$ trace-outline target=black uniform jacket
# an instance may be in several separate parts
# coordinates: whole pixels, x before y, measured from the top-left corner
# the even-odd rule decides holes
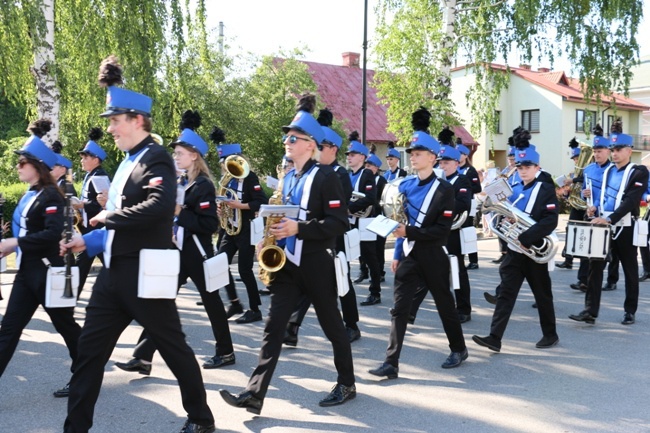
[[[623,196],[619,205],[609,217],[613,225],[615,224],[629,212],[634,217],[639,217],[639,204],[647,188],[649,177],[648,168],[643,165],[637,165],[631,170],[628,182],[625,188]],[[612,166],[611,170],[617,170],[616,166]],[[619,170],[625,170],[624,166]]]
[[[59,254],[59,244],[61,240],[64,227],[64,215],[65,201],[59,189],[55,184],[44,188],[34,201],[28,211],[25,222],[26,234],[18,239],[18,245],[22,253],[21,268],[31,262],[41,262],[42,258],[47,258],[53,266],[63,266],[63,259]],[[18,232],[13,234],[18,237]]]
[[[356,191],[365,194],[365,197],[360,197],[354,201],[348,201],[352,198],[347,196],[349,211],[352,214],[364,210],[370,206],[374,206],[377,199],[377,189],[375,183],[374,175],[371,170],[362,168],[362,173],[360,174],[359,187]],[[353,192],[356,185],[352,184]]]
[[[406,226],[406,236],[409,241],[416,241],[413,252],[416,252],[434,246],[446,246],[451,228],[455,206],[454,188],[450,183],[441,180],[439,185],[433,196],[432,200],[420,227],[419,228],[413,225]],[[421,186],[436,179],[435,173],[423,181],[418,181]],[[450,210],[453,214],[444,214]]]
[[[477,170],[472,166],[467,164],[459,169],[467,167],[467,171],[463,174],[469,179],[472,189],[472,193],[475,194],[480,193],[482,190],[481,182]]]
[[[538,178],[529,184],[524,186],[524,190],[532,188],[540,182],[541,186],[534,205],[529,216],[537,222],[519,236],[518,240],[524,247],[528,248],[532,245],[541,245],[543,238],[551,234],[558,224],[558,213],[559,207],[554,185],[552,187],[548,182],[542,181]]]
[[[131,155],[146,147],[148,151],[143,155],[127,180],[122,191],[122,208],[109,213],[106,219],[106,228],[116,230],[112,246],[112,256],[138,253],[143,248],[156,249],[168,249],[173,247],[172,239],[176,192],[176,170],[173,160],[167,151],[149,136],[130,151]]]
[[[466,210],[469,215],[473,193],[471,188],[472,186],[470,180],[465,176],[457,172],[452,176],[447,178],[447,181],[451,182],[454,178],[458,178],[456,180],[452,185],[455,193],[454,220]]]
[[[340,181],[331,166],[319,165],[319,169],[314,177],[308,202],[306,221],[299,221],[297,238],[304,241],[302,249],[303,253],[307,253],[322,250],[328,248],[334,249],[336,237],[345,233],[349,229],[348,211],[346,203],[347,197],[344,196]],[[316,161],[309,160],[303,168],[303,173],[307,172]]]
[[[261,204],[268,204],[268,198],[265,193],[260,184],[258,176],[253,172],[251,171],[248,176],[244,179],[242,189],[242,197],[241,202],[246,203],[250,206],[250,210],[242,210],[242,223],[248,224],[251,219],[255,218],[255,213],[259,211]]]
[[[88,220],[89,220],[98,214],[102,209],[102,207],[97,200],[97,193],[98,193],[95,189],[94,185],[90,179],[94,176],[105,176],[109,177],[107,172],[100,166],[98,166],[87,174],[88,184],[87,203],[84,204],[84,211],[86,212]],[[104,225],[100,225],[88,228],[89,230],[93,230],[101,227]]]
[[[212,257],[212,234],[216,232],[219,228],[219,223],[216,211],[215,192],[215,187],[211,180],[206,175],[199,175],[193,182],[186,187],[184,204],[177,218],[177,224],[184,228],[184,234],[183,245],[194,244],[192,235],[196,234],[208,257]]]

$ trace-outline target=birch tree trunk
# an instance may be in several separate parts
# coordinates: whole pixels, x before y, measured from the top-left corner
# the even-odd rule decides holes
[[[48,135],[51,141],[58,140],[59,136],[60,95],[57,85],[55,74],[54,27],[54,6],[55,0],[42,0],[41,7],[45,25],[44,27],[36,30],[37,34],[34,47],[34,64],[30,69],[35,79],[37,94],[37,110],[39,118],[47,118],[53,121],[52,128]],[[40,33],[44,30],[44,34]]]

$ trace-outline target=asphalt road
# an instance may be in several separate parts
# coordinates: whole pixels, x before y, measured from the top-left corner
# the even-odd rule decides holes
[[[326,409],[316,403],[328,393],[336,378],[330,346],[319,327],[312,309],[307,315],[297,348],[283,350],[261,417],[224,404],[217,389],[241,390],[256,363],[263,322],[245,325],[231,324],[237,359],[236,365],[219,370],[202,370],[210,406],[215,414],[218,431],[233,432],[496,432],[576,432],[631,433],[650,432],[650,282],[642,283],[636,325],[622,326],[623,280],[616,291],[603,293],[601,314],[594,326],[571,321],[567,315],[581,311],[585,295],[567,288],[575,279],[576,271],[556,270],[552,275],[560,345],[546,351],[534,348],[541,334],[530,290],[524,284],[506,332],[501,353],[496,354],[471,342],[472,334],[488,335],[493,307],[484,301],[482,291],[493,290],[498,282],[497,266],[489,262],[498,256],[496,240],[480,240],[480,270],[470,271],[473,307],[472,320],[463,326],[470,357],[461,367],[446,371],[439,367],[450,351],[431,297],[424,302],[415,325],[408,328],[400,365],[400,377],[395,380],[378,380],[366,371],[381,364],[387,344],[390,320],[388,311],[392,303],[392,274],[388,276],[380,305],[360,307],[362,339],[352,344],[359,396],[343,406]],[[0,433],[19,432],[42,433],[61,432],[66,410],[66,399],[54,399],[50,393],[68,382],[70,361],[61,337],[56,333],[43,310],[39,309],[23,334],[21,342],[0,383]],[[102,390],[96,409],[93,432],[178,432],[185,418],[176,381],[158,354],[155,358],[151,377],[120,371],[112,362],[128,360],[141,329],[135,323],[123,333],[107,367]],[[200,298],[191,284],[181,290],[177,302],[188,341],[200,362],[213,354],[214,343],[204,310],[194,303]],[[83,321],[89,290],[83,294],[76,313],[79,321]],[[2,291],[7,300],[11,286],[12,274],[2,274]],[[367,283],[355,286],[359,302],[367,295]],[[269,298],[263,297],[263,312],[267,311]],[[0,316],[6,307],[6,300],[0,302]]]

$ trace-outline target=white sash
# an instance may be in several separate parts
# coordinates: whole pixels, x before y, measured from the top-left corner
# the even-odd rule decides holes
[[[29,210],[33,204],[36,198],[41,194],[42,190],[41,190],[31,198],[24,208],[21,214],[20,219],[20,229],[17,237],[22,237],[26,235],[27,231],[26,225],[27,223],[27,215]],[[18,247],[16,257],[16,268],[19,269],[22,256],[22,251]]]
[[[635,167],[635,163],[629,163],[625,170],[616,198],[614,212],[619,207],[627,185],[631,171]],[[607,212],[604,210],[605,194],[607,183],[607,179],[609,171],[616,164],[611,164],[604,170],[600,199],[600,209],[603,217],[608,217],[611,212]],[[631,222],[630,214],[628,212],[618,223],[623,222],[622,226],[629,226]]]
[[[421,225],[432,200],[432,198],[440,183],[437,177],[432,186],[426,196],[420,209],[419,208],[418,216],[414,225],[417,227],[421,227]],[[403,244],[403,249],[405,257],[411,252],[414,246],[415,241],[408,241],[408,238],[405,238],[405,242]],[[421,211],[424,210],[424,212]]]
[[[359,175],[353,188],[353,192],[355,191],[360,192],[359,190],[359,186],[361,178],[363,173],[361,172]],[[354,225],[356,223],[357,219],[357,217],[352,215],[350,216],[349,217],[349,221],[351,225]]]
[[[316,166],[311,171],[306,179],[302,189],[302,196],[301,198],[299,215],[297,221],[305,221],[307,214],[307,208],[310,196],[312,183],[316,173],[317,173],[320,167]],[[300,266],[301,254],[302,250],[303,240],[298,239],[296,234],[295,249],[294,253],[291,253],[285,245],[285,253],[288,260],[289,260],[297,266]]]

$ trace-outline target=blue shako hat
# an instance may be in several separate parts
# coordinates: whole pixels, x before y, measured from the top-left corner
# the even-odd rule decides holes
[[[633,137],[629,135],[620,133],[611,134],[609,139],[611,148],[622,147],[633,147]]]
[[[58,162],[58,156],[37,136],[34,135],[29,138],[21,149],[14,151],[18,154],[43,163],[51,170]]]
[[[515,156],[516,165],[539,165],[540,160],[540,156],[535,150],[529,147],[527,148],[518,150]]]
[[[57,154],[57,161],[55,165],[61,166],[66,168],[67,169],[71,169],[72,167],[72,162],[67,158],[60,154]]]
[[[450,145],[441,146],[440,150],[438,154],[438,159],[443,160],[449,160],[460,161],[460,152],[455,148]]]
[[[81,151],[78,151],[78,154],[82,155],[86,154],[99,159],[101,162],[105,160],[107,156],[106,152],[97,143],[103,136],[103,130],[98,127],[94,127],[89,131],[88,136],[89,140]]]
[[[609,148],[610,144],[610,140],[607,138],[603,136],[595,136],[593,140],[593,149],[596,149]]]
[[[140,114],[147,117],[151,116],[152,99],[145,95],[116,86],[123,83],[122,68],[116,56],[112,55],[103,60],[100,66],[98,81],[100,86],[107,88],[106,105],[106,111],[99,116],[106,117],[120,114],[129,113]]]
[[[570,154],[570,159],[572,159],[579,156],[580,154],[580,148],[578,147],[576,148],[572,148]]]
[[[331,127],[333,120],[333,115],[331,111],[327,108],[320,110],[317,121],[321,126],[323,130],[324,134],[323,143],[327,143],[336,146],[339,150],[343,141],[342,137],[334,131]]]
[[[406,149],[406,153],[411,153],[412,150],[427,150],[437,155],[440,150],[440,145],[436,139],[432,137],[424,131],[415,131],[412,136],[410,147]]]
[[[400,154],[398,150],[393,148],[389,148],[386,157],[394,157],[398,159],[400,159]]]
[[[208,152],[209,148],[206,142],[194,131],[191,129],[187,128],[182,131],[180,135],[171,145],[173,147],[180,145],[192,148],[198,152],[202,157]]]
[[[374,154],[370,154],[370,155],[366,160],[365,162],[377,166],[375,167],[381,168],[382,162],[378,156]]]
[[[240,144],[236,143],[234,144],[224,144],[220,145],[217,147],[218,153],[220,158],[225,158],[231,155],[240,154],[242,153],[242,149]]]
[[[470,151],[467,147],[461,144],[457,144],[456,148],[461,154],[465,155],[469,155]]]

